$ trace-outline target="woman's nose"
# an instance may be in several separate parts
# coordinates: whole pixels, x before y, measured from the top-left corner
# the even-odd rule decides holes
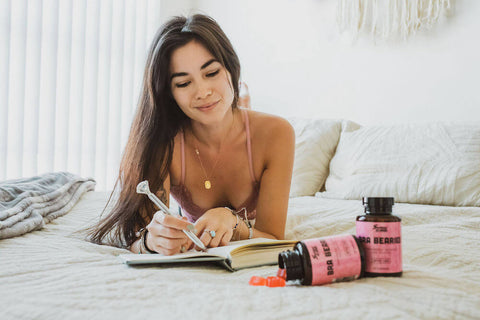
[[[212,94],[212,89],[206,84],[199,84],[197,88],[197,92],[196,97],[198,99],[202,99],[206,98]]]

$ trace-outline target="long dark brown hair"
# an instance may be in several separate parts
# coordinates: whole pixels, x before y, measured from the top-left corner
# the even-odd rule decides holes
[[[173,51],[193,40],[199,41],[230,73],[234,96],[232,107],[236,107],[239,94],[238,83],[240,75],[240,63],[231,43],[216,21],[207,15],[196,14],[189,17],[173,17],[160,28],[155,36],[149,51],[144,74],[142,91],[121,162],[117,180],[99,222],[89,230],[88,239],[94,243],[128,247],[137,239],[136,232],[148,224],[156,210],[150,200],[144,195],[136,194],[136,184],[147,179],[153,193],[163,188],[163,184],[169,172],[174,146],[174,138],[181,129],[190,125],[190,120],[179,107],[173,97],[170,85],[170,62]],[[111,211],[104,216],[113,197],[116,201]]]

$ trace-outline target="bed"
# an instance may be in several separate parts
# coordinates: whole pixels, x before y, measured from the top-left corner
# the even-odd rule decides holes
[[[404,166],[414,174],[407,180],[404,170],[381,177],[381,181],[392,180],[379,189],[376,175],[386,174],[382,166],[391,167],[397,160],[405,164],[405,158],[386,155],[392,133],[408,140],[404,133],[417,130],[411,127],[394,127],[394,132],[368,129],[375,132],[373,141],[361,126],[345,120],[296,120],[292,121],[297,135],[295,166],[285,236],[289,239],[304,239],[343,234],[355,234],[355,218],[364,212],[358,193],[395,196],[394,214],[402,218],[403,277],[397,278],[367,278],[321,286],[290,285],[278,288],[249,286],[250,276],[275,276],[278,266],[267,266],[231,272],[215,264],[199,263],[153,266],[130,267],[120,262],[118,254],[130,253],[126,250],[86,242],[78,231],[98,218],[108,198],[108,192],[86,192],[70,212],[53,220],[41,229],[13,238],[0,240],[0,319],[179,319],[184,318],[207,319],[341,319],[353,318],[380,319],[480,319],[480,206],[474,202],[480,198],[478,175],[480,169],[469,171],[468,165],[478,165],[480,150],[480,126],[474,124],[465,132],[465,125],[442,125],[439,130],[446,133],[454,143],[468,135],[468,143],[457,144],[457,151],[466,153],[463,158],[449,157],[451,163],[432,167],[428,163],[421,169]],[[352,155],[348,149],[365,150],[358,144],[376,145],[380,136],[388,140],[375,157],[377,171],[371,169],[371,154]],[[434,139],[443,139],[431,126],[419,126]],[[416,165],[432,155],[424,149],[413,161]],[[442,177],[434,168],[454,171]],[[404,143],[409,150],[422,147]],[[399,147],[394,152],[408,152]],[[356,185],[356,179],[362,182],[362,186]],[[431,184],[421,179],[433,179]],[[449,177],[455,173],[456,180]],[[456,131],[451,126],[463,129]],[[429,141],[426,145],[437,145]]]

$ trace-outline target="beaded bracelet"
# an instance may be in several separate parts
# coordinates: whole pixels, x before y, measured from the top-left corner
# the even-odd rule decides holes
[[[249,234],[248,239],[252,239],[253,235],[253,229],[251,224],[249,220],[247,219],[243,220],[245,223],[249,231]]]
[[[236,219],[236,223],[235,226],[231,229],[234,231],[235,231],[239,223],[239,217],[235,212],[234,210],[228,207],[224,207],[224,208],[229,210],[232,214],[233,215],[235,216],[237,220]]]
[[[247,216],[247,211],[245,207],[240,210],[243,210],[244,215],[245,219],[243,220],[245,223],[249,231],[249,234],[248,239],[251,239],[253,236],[253,230],[252,225]]]
[[[232,230],[234,230],[235,231],[239,223],[239,218],[244,222],[247,227],[249,231],[249,234],[248,239],[252,239],[253,235],[253,229],[251,224],[247,216],[247,211],[245,207],[244,207],[239,210],[235,212],[233,209],[227,207],[223,207],[227,209],[231,212],[231,213],[237,217],[237,221],[236,224]],[[242,210],[245,217],[245,219],[239,217],[239,214]]]

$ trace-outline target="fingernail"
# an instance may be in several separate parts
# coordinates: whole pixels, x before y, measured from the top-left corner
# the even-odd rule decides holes
[[[196,233],[196,230],[194,225],[190,224],[188,226],[187,224],[187,229],[192,232],[195,233]]]

